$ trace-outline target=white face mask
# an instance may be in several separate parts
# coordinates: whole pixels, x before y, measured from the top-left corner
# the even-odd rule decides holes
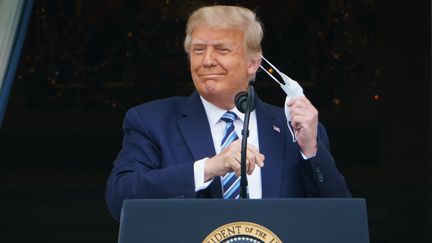
[[[266,59],[262,56],[260,57],[277,72],[282,78],[284,82],[283,83],[277,79],[277,78],[261,65],[260,64],[260,68],[266,72],[273,80],[279,84],[282,89],[286,94],[286,97],[284,107],[285,115],[287,119],[287,125],[291,134],[293,138],[293,142],[296,142],[296,137],[295,133],[294,133],[290,123],[291,119],[289,108],[287,105],[289,101],[291,98],[304,95],[302,87],[298,84],[298,82],[292,79],[285,74],[280,71],[272,64]]]

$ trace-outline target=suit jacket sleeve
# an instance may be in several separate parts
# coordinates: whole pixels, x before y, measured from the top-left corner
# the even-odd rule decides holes
[[[162,150],[160,138],[158,136],[149,126],[154,126],[154,121],[146,123],[142,116],[136,108],[133,108],[127,112],[123,125],[124,131],[123,146],[116,160],[112,171],[108,179],[106,193],[105,197],[109,208],[114,217],[118,219],[122,205],[123,200],[127,199],[148,198],[172,198],[195,197],[194,183],[193,166],[194,161],[164,161],[167,159],[162,157]],[[156,125],[163,126],[161,123]]]
[[[323,125],[319,123],[318,132],[318,148],[316,156],[311,159],[302,161],[300,166],[302,178],[305,189],[305,193],[307,197],[351,197],[351,194],[347,188],[345,180],[336,167],[335,162],[330,152],[330,147],[327,134]]]

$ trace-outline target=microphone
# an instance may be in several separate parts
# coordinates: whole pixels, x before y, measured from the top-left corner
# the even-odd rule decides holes
[[[242,91],[235,96],[235,104],[237,108],[240,112],[245,113],[247,108],[247,106],[248,92]],[[255,108],[255,104],[254,100],[252,100],[250,109],[251,109],[252,112]]]
[[[246,171],[246,163],[247,143],[247,139],[249,135],[249,125],[250,113],[254,110],[255,106],[254,97],[254,91],[253,82],[251,81],[246,92],[243,91],[238,93],[235,97],[235,102],[237,109],[241,112],[245,114],[243,128],[242,132],[241,151],[241,159],[240,164],[241,162],[240,194],[239,199],[245,199],[249,198],[248,191],[248,185]]]

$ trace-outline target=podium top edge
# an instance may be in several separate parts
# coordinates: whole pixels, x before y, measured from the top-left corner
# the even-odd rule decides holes
[[[298,202],[302,201],[307,202],[349,202],[361,202],[365,203],[367,199],[363,198],[276,198],[254,199],[239,199],[235,200],[217,199],[206,198],[198,199],[200,198],[182,199],[171,198],[167,199],[126,199],[123,203],[125,204],[141,202],[162,202],[160,203],[168,202],[172,203],[173,201],[178,202],[195,202],[202,201],[207,203],[212,202],[218,202],[237,203],[249,201],[252,202]]]

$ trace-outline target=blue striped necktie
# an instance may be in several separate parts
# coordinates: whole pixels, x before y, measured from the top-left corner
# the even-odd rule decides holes
[[[223,190],[223,195],[224,199],[235,199],[239,197],[240,189],[240,177],[237,177],[234,172],[229,172],[222,177]],[[230,143],[239,138],[235,132],[234,126],[234,122],[238,117],[234,112],[228,111],[222,116],[221,120],[225,121],[226,123],[225,129],[225,133],[221,143],[221,151],[230,144]]]

